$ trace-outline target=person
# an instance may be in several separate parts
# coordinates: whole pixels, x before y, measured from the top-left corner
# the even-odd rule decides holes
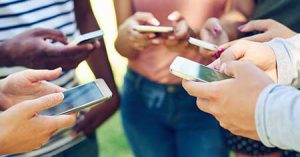
[[[239,41],[225,51],[220,60],[220,61],[213,63],[212,67],[219,65],[221,71],[228,75],[233,76],[233,79],[210,83],[206,84],[193,82],[183,82],[183,86],[193,95],[198,97],[198,104],[201,109],[214,115],[219,120],[221,125],[235,134],[258,140],[259,139],[267,146],[300,151],[299,138],[299,125],[296,121],[299,117],[300,109],[298,103],[300,97],[297,88],[299,88],[299,52],[300,35],[287,39],[277,38],[265,44],[248,41]],[[242,60],[254,63],[256,66],[252,64],[233,60]],[[274,80],[278,80],[278,84],[274,84]],[[239,106],[243,103],[243,107]]]
[[[75,77],[74,69],[81,61],[86,59],[92,70],[96,78],[103,78],[107,83],[113,93],[114,97],[102,105],[96,107],[86,113],[81,113],[78,119],[76,126],[72,129],[68,129],[56,135],[51,141],[51,146],[47,145],[38,151],[31,152],[25,155],[34,156],[73,156],[71,157],[81,156],[82,153],[88,156],[98,156],[98,146],[96,137],[94,131],[100,125],[118,109],[119,98],[103,41],[96,41],[92,44],[87,44],[76,46],[71,46],[65,45],[71,40],[80,34],[91,32],[99,29],[98,25],[92,11],[90,2],[79,0],[52,0],[50,1],[4,1],[0,2],[0,36],[1,44],[0,60],[4,61],[0,73],[0,77],[3,78],[12,73],[27,68],[32,68],[37,69],[43,68],[52,69],[61,66],[64,72],[59,78],[52,82],[66,88],[75,87],[78,83]],[[84,136],[80,135],[84,132]]]
[[[288,27],[293,30],[292,32],[287,31],[286,37],[289,37],[294,34],[294,31],[299,32],[300,30],[299,24],[299,20],[298,12],[299,8],[298,1],[288,0],[272,1],[274,0],[250,0],[242,1],[232,0],[232,9],[228,12],[218,19],[214,18],[207,21],[201,35],[203,39],[213,42],[217,44],[222,44],[229,40],[232,41],[241,38],[245,38],[246,40],[259,41],[268,41],[276,37],[278,33],[268,31],[264,28],[268,25],[271,25],[277,27],[278,25],[277,21]],[[288,157],[296,157],[300,156],[300,153],[293,152],[289,151],[281,151],[274,148],[270,149],[258,142],[244,138],[232,135],[229,132],[226,136],[227,142],[230,148],[236,152],[237,156],[246,156],[267,155],[273,157],[279,156]],[[222,28],[219,33],[215,34],[210,33],[212,29],[216,25]],[[209,57],[213,56],[219,56],[219,52],[215,55],[215,52],[206,52],[205,54]],[[265,32],[269,34],[273,34],[273,36],[265,36],[265,33],[261,32]],[[220,53],[224,50],[220,49]],[[222,43],[218,42],[222,40]],[[284,13],[281,11],[284,10]],[[250,21],[249,23],[246,22]],[[243,24],[247,23],[246,25]],[[271,38],[264,38],[269,37]]]
[[[225,9],[226,3],[222,0],[206,0],[196,1],[192,0],[184,1],[175,1],[167,0],[154,2],[149,0],[116,0],[114,1],[119,29],[118,36],[115,43],[116,48],[120,54],[129,59],[128,69],[125,78],[122,93],[121,112],[124,129],[134,154],[136,156],[150,157],[155,156],[159,157],[174,156],[210,156],[214,157],[221,156],[227,156],[228,153],[223,142],[222,132],[214,118],[202,112],[199,112],[195,106],[195,99],[189,96],[180,85],[180,79],[174,76],[169,73],[169,67],[174,58],[179,55],[201,62],[207,62],[198,52],[196,48],[189,46],[186,41],[189,36],[196,37],[198,33],[197,28],[200,28],[205,20],[210,17],[221,15]],[[174,33],[167,34],[141,33],[133,30],[133,27],[140,24],[158,26],[156,25],[172,26],[175,28]],[[198,120],[202,123],[193,123]]]
[[[0,115],[0,146],[1,144],[0,155],[6,155],[20,153],[39,148],[48,141],[50,137],[59,129],[68,127],[74,124],[77,116],[73,114],[71,115],[47,116],[37,115],[39,112],[52,107],[60,103],[63,99],[63,94],[61,93],[64,89],[46,81],[55,79],[61,75],[61,68],[53,70],[28,70],[13,74],[4,79],[0,80],[0,107],[3,112]]]

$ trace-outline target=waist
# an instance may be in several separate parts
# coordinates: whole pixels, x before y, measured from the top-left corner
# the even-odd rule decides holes
[[[125,76],[125,81],[129,81],[134,84],[132,88],[139,89],[144,89],[146,86],[149,91],[150,89],[148,88],[154,89],[157,91],[165,92],[170,93],[186,93],[186,92],[182,86],[181,84],[161,84],[153,81],[141,75],[133,70],[129,68],[128,68],[127,72]]]

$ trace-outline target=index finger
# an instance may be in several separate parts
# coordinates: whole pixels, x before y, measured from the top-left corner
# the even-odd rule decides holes
[[[63,93],[53,93],[55,94],[51,94],[38,98],[39,99],[30,100],[26,101],[21,104],[20,103],[19,109],[22,110],[23,114],[24,112],[26,116],[30,117],[34,116],[38,113],[42,111],[53,107],[57,105],[62,102],[64,97]]]
[[[46,118],[47,118],[47,124],[49,128],[50,126],[51,130],[56,130],[64,128],[70,127],[74,125],[76,121],[76,114],[72,114],[70,115],[66,115],[50,116],[40,116]]]

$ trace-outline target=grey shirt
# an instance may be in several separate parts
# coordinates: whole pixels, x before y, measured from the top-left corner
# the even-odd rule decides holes
[[[260,95],[257,103],[255,119],[256,119],[256,125],[258,134],[261,140],[266,146],[273,147],[278,147],[284,149],[290,149],[300,151],[300,92],[296,88],[300,88],[300,34],[294,37],[289,39],[275,39],[267,43],[274,51],[276,56],[277,65],[278,73],[278,84],[269,85]]]

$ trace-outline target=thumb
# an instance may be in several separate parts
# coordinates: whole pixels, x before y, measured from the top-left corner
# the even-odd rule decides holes
[[[216,18],[209,18],[211,19],[207,20],[206,25],[205,23],[204,28],[212,34],[216,36],[216,35],[220,34],[223,30],[222,25],[221,27],[220,21]]]
[[[225,74],[234,78],[237,78],[239,74],[239,71],[241,67],[242,62],[240,61],[230,61],[225,63],[224,62],[221,66],[220,71],[221,72]]]
[[[61,31],[53,29],[48,29],[41,28],[37,29],[34,29],[33,31],[34,35],[38,37],[42,37],[44,40],[49,39],[50,39],[60,42],[64,44],[67,44],[67,39]]]
[[[176,11],[172,12],[172,13],[168,15],[168,20],[172,21],[173,22],[177,22],[183,19],[183,17],[180,13],[179,11]]]
[[[35,82],[37,82],[47,80],[53,80],[57,78],[61,75],[62,71],[62,68],[56,68],[58,69],[50,70],[25,70],[23,73],[24,76],[30,81],[34,83]]]
[[[144,12],[137,12],[134,16],[139,24],[148,24],[156,26],[160,25],[160,22],[156,19],[152,13]]]
[[[25,101],[21,104],[20,104],[19,108],[21,112],[25,114],[25,116],[30,117],[35,116],[36,114],[41,112],[45,110],[53,107],[57,105],[62,102],[64,97],[63,93],[53,93],[55,94],[50,94],[39,98],[37,99]]]

